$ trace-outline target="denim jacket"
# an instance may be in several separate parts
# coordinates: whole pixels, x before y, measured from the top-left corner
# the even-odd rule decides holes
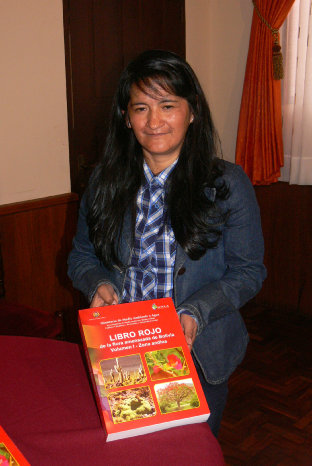
[[[240,166],[225,162],[225,170],[222,178],[229,188],[229,197],[225,200],[216,200],[217,208],[229,214],[221,228],[222,235],[216,248],[209,249],[198,261],[191,260],[178,243],[174,273],[174,301],[176,308],[190,311],[198,319],[198,331],[193,347],[193,352],[208,382],[214,384],[219,384],[227,379],[244,357],[248,341],[248,334],[239,309],[259,291],[266,274],[263,262],[263,240],[259,210],[253,187]],[[93,246],[89,239],[86,217],[88,210],[88,197],[85,193],[81,202],[76,236],[73,241],[73,247],[68,260],[68,273],[75,287],[82,291],[90,301],[100,283],[111,283],[120,297],[122,292],[125,272],[116,266],[111,270],[107,270],[95,254]],[[131,219],[129,213],[125,216],[118,253],[123,264],[129,264],[131,256]],[[206,194],[211,200],[215,200],[216,188],[209,188]]]

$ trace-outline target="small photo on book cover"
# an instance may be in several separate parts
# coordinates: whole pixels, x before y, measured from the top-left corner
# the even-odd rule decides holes
[[[195,389],[192,378],[184,379],[160,384],[156,384],[154,387],[159,408],[162,414],[172,413],[173,412],[187,410],[197,408],[200,406],[199,398]]]
[[[11,454],[9,450],[4,443],[0,442],[0,465],[3,466],[19,466],[19,464],[15,459],[13,455]]]
[[[102,373],[105,388],[108,389],[118,388],[124,386],[141,384],[147,381],[146,374],[144,370],[140,354],[134,354],[125,356],[112,358],[99,361]]]
[[[147,418],[155,415],[156,411],[151,392],[149,386],[143,386],[141,387],[111,392],[108,394],[108,400],[111,410],[113,421],[116,424],[136,420]]]
[[[159,380],[188,375],[190,372],[183,351],[182,347],[176,347],[172,348],[166,348],[155,351],[145,352],[145,358],[151,379],[152,380]]]
[[[30,466],[30,463],[26,459],[8,435],[0,425],[0,466]]]

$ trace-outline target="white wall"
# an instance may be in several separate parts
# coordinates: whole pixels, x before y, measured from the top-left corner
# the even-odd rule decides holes
[[[0,0],[0,54],[1,58],[0,93],[0,204],[10,203],[70,192],[70,181],[67,122],[62,0]],[[208,99],[222,143],[225,158],[234,161],[237,126],[252,15],[252,2],[248,0],[186,0],[186,52],[188,60],[198,75]]]
[[[70,192],[70,182],[66,99],[63,23],[62,12],[62,0],[0,0],[0,54],[1,58],[0,93],[0,204],[4,204]]]
[[[215,125],[221,139],[224,158],[234,162],[238,121],[248,48],[253,8],[252,2],[248,0],[185,0],[186,12],[186,58],[197,74],[207,97],[212,113]]]

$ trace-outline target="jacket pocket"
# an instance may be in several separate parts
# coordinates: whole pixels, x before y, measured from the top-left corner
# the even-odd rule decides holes
[[[230,313],[223,317],[210,323],[204,328],[202,332],[195,341],[193,348],[193,352],[199,364],[208,383],[215,384],[221,383],[228,379],[239,363],[243,360],[249,339],[248,333],[244,322],[238,310]]]

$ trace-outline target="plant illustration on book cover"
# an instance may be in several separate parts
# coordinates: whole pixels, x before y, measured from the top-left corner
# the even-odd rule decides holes
[[[107,441],[146,433],[179,425],[206,421],[209,415],[209,410],[172,301],[169,297],[156,300],[87,309],[79,311],[79,321],[92,381],[102,422],[106,430]]]

